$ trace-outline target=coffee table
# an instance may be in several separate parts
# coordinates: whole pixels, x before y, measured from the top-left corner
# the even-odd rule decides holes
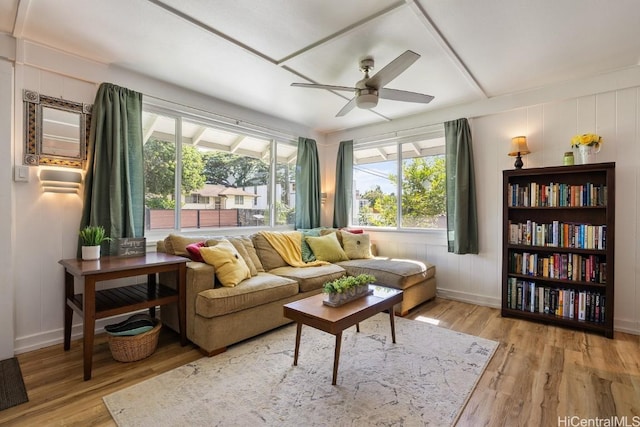
[[[299,351],[302,325],[304,324],[334,335],[336,339],[334,359],[332,385],[336,385],[336,381],[339,361],[342,333],[346,329],[355,325],[359,333],[359,323],[387,309],[389,313],[392,338],[393,343],[396,343],[395,332],[394,313],[393,306],[402,302],[403,295],[401,290],[394,289],[374,284],[368,287],[373,290],[373,294],[361,297],[338,307],[331,307],[323,304],[325,294],[319,294],[283,305],[284,316],[297,322],[295,349],[293,366],[297,366]]]

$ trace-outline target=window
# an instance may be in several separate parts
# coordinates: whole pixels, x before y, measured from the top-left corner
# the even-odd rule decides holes
[[[443,130],[436,130],[425,134],[389,140],[354,144],[354,164],[353,168],[354,190],[352,221],[353,225],[401,228],[440,229],[446,228],[446,201],[445,194],[446,184]]]
[[[293,205],[289,192],[282,189],[282,185],[287,183],[281,172],[281,161],[275,157],[280,152],[288,162],[292,157],[294,167],[298,147],[292,139],[284,140],[279,136],[245,130],[227,123],[221,123],[198,116],[182,114],[146,106],[143,117],[145,181],[146,233],[157,230],[163,233],[175,229],[184,230],[208,228],[286,225],[293,224]],[[272,222],[272,216],[278,219]]]

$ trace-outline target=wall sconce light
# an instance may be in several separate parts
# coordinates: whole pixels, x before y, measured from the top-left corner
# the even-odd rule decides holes
[[[527,145],[527,140],[526,136],[518,136],[513,138],[512,137],[511,146],[511,151],[507,154],[510,156],[517,156],[516,160],[514,165],[516,169],[521,169],[523,166],[523,164],[521,156],[531,153]]]
[[[325,204],[327,198],[327,194],[326,192],[322,192],[321,195],[321,204]]]
[[[63,193],[78,193],[82,180],[82,174],[78,171],[73,171],[49,169],[44,169],[40,171],[39,179],[44,192]]]

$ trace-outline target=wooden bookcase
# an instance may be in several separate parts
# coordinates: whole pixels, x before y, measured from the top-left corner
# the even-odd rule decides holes
[[[599,333],[613,338],[614,298],[615,186],[615,163],[595,164],[511,170],[503,170],[503,255],[502,278],[502,316],[514,317]]]

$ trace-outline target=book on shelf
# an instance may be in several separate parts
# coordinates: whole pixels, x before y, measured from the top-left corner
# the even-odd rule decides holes
[[[557,288],[545,286],[533,282],[510,277],[507,293],[508,308],[533,313],[548,314],[560,317],[597,323],[604,323],[606,318],[606,297],[604,293],[589,291],[581,291],[574,289]]]
[[[510,183],[508,186],[508,199],[510,207],[605,207],[608,194],[606,185],[587,182],[581,185],[573,185],[565,183],[557,183],[541,184],[536,182],[532,182],[527,184]]]
[[[520,223],[508,220],[508,243],[518,245],[525,245],[547,247],[557,247],[587,249],[606,250],[606,239],[607,225],[598,225],[574,223],[562,223],[555,221],[548,223],[540,224],[530,220]]]

